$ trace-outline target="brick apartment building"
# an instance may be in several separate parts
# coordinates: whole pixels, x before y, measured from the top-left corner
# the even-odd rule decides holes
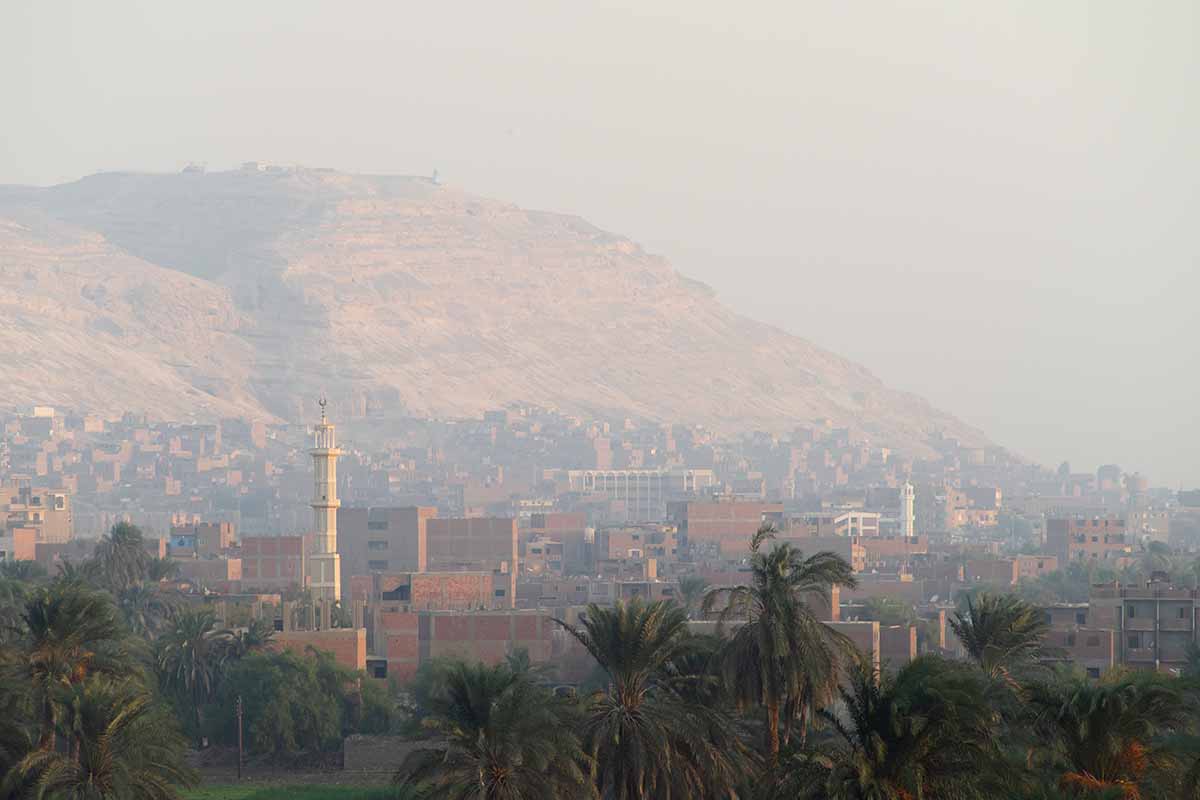
[[[1097,516],[1091,517],[1079,515],[1053,517],[1046,520],[1045,534],[1046,538],[1045,551],[1056,557],[1060,565],[1066,565],[1075,560],[1096,560],[1111,561],[1130,554],[1132,548],[1128,540],[1125,518],[1114,516]]]
[[[240,545],[241,575],[244,586],[252,589],[268,591],[281,591],[293,586],[303,587],[306,579],[308,556],[312,548],[312,535],[294,535],[290,536],[243,537]]]
[[[1002,493],[999,488],[989,487],[966,487],[961,489],[957,488],[948,488],[946,492],[946,501],[945,514],[947,527],[954,528],[966,527],[985,528],[995,527],[998,523],[998,516],[1002,502]]]
[[[426,559],[420,571],[441,572],[472,571],[498,573],[508,576],[504,587],[495,589],[496,597],[505,599],[510,607],[515,605],[517,576],[519,569],[519,548],[517,519],[502,517],[477,517],[473,518],[429,518],[426,522]]]
[[[168,541],[169,553],[173,556],[216,557],[234,545],[235,535],[234,525],[228,522],[210,523],[198,522],[172,526]]]
[[[536,537],[559,542],[562,548],[562,571],[568,574],[583,574],[591,571],[591,562],[592,556],[588,539],[588,529],[586,515],[581,512],[547,512],[543,513],[532,513],[528,518],[527,523],[521,530],[522,545]]]
[[[678,527],[680,539],[695,552],[709,551],[713,554],[726,559],[739,558],[746,554],[752,537],[769,515],[780,516],[783,511],[783,505],[758,502],[687,502],[674,504],[671,509],[672,520]]]

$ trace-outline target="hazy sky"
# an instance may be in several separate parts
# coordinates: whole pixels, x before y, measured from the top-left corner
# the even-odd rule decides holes
[[[0,182],[49,184],[112,169],[175,170],[194,160],[222,169],[253,158],[372,172],[439,173],[447,183],[528,206],[579,214],[669,257],[682,272],[710,283],[731,306],[863,362],[890,384],[917,392],[983,429],[996,441],[1053,467],[1066,457],[1078,471],[1113,461],[1162,483],[1200,485],[1200,10],[1196,0],[864,3],[550,2],[66,2],[7,0],[0,8]]]

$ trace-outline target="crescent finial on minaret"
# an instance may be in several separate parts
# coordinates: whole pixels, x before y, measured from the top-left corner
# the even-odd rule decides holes
[[[323,394],[318,400],[318,404],[321,409],[321,421],[324,425],[326,421],[326,413],[327,399]]]

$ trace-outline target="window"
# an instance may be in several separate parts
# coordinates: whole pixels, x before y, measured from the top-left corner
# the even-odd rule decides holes
[[[368,521],[368,530],[373,530],[377,531],[384,530],[388,530],[388,522],[385,520],[381,521]]]
[[[1130,605],[1127,610],[1127,617],[1132,618],[1136,617],[1136,609],[1134,606]]]
[[[1076,642],[1076,634],[1072,632],[1067,634],[1067,646],[1071,647],[1075,646]]]
[[[1080,611],[1075,614],[1076,623],[1082,625],[1086,624],[1086,612]]]
[[[1128,639],[1128,649],[1138,649],[1140,644],[1139,640],[1137,636],[1129,636]]]
[[[1089,647],[1096,647],[1100,645],[1100,640],[1098,635],[1089,635],[1086,641],[1086,645]]]
[[[664,588],[661,593],[665,596],[673,596],[675,592],[673,588]]]
[[[587,592],[587,585],[576,585],[574,590],[578,593],[583,593]]]
[[[1182,606],[1177,609],[1178,613],[1178,619],[1186,619],[1188,615],[1188,609]]]
[[[1090,540],[1094,543],[1098,543],[1099,539],[1098,540],[1098,536],[1092,536]]]
[[[1097,667],[1088,667],[1086,670],[1087,676],[1088,678],[1097,679],[1100,677],[1100,669]]]
[[[495,597],[506,597],[506,589],[497,589],[493,592]]]
[[[368,569],[372,571],[386,571],[388,568],[388,561],[384,560],[370,560],[368,563]]]
[[[372,540],[368,542],[368,549],[373,551],[388,550],[389,542],[385,540]]]

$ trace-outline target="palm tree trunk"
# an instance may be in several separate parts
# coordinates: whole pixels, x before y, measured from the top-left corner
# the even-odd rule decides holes
[[[780,748],[780,736],[779,732],[780,714],[778,703],[768,703],[767,708],[768,736],[768,747],[770,758],[770,762],[773,766],[777,761]]]
[[[37,748],[42,751],[49,751],[54,749],[55,743],[56,714],[52,703],[47,697],[43,702],[43,710],[41,730]]]

